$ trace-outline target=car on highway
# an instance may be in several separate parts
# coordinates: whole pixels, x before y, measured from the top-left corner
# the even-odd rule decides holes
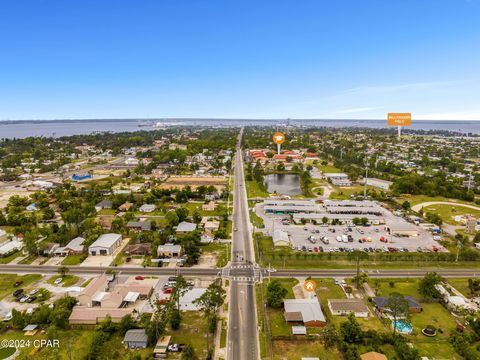
[[[275,273],[277,270],[274,268],[268,268],[265,270],[269,273]]]
[[[234,230],[235,232],[239,230],[235,227]]]

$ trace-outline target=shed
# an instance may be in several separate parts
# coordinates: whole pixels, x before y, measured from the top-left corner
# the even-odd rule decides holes
[[[307,331],[305,326],[292,326],[292,335],[306,335],[307,333]]]
[[[134,349],[139,348],[147,348],[148,338],[144,329],[132,329],[127,331],[124,337],[123,343],[124,343],[126,348]]]

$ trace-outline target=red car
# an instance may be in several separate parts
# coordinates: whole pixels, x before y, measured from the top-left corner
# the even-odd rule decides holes
[[[144,280],[144,277],[142,276],[137,276],[136,275],[135,280]]]
[[[163,293],[166,294],[171,294],[172,292],[172,288],[167,288],[163,290]]]

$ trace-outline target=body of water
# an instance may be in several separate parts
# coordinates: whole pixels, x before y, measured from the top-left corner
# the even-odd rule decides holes
[[[129,132],[141,130],[152,130],[154,127],[138,127],[146,122],[154,124],[158,121],[167,126],[181,125],[188,126],[230,126],[234,127],[259,125],[268,126],[283,126],[290,125],[310,127],[308,126],[340,128],[387,128],[385,120],[302,120],[256,119],[178,119],[156,120],[121,119],[119,120],[69,120],[47,121],[22,121],[16,122],[0,121],[0,138],[23,138],[31,136],[57,137],[81,134],[90,134],[96,132]],[[414,121],[408,129],[415,130],[435,130],[450,131],[460,134],[480,134],[480,121]]]
[[[300,186],[300,179],[299,175],[293,174],[273,174],[265,176],[265,184],[269,193],[277,193],[277,194],[293,196],[302,194]]]

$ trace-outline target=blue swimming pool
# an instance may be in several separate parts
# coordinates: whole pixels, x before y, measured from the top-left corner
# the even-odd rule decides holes
[[[413,328],[411,324],[404,320],[395,320],[397,321],[392,321],[392,326],[393,328],[396,323],[396,330],[400,333],[405,334],[409,334],[412,332]]]

